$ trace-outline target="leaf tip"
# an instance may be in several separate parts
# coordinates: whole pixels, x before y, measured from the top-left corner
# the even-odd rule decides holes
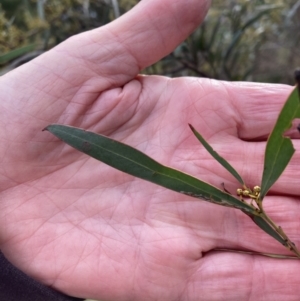
[[[41,131],[47,131],[52,132],[56,125],[57,126],[56,124],[55,124],[51,124],[47,126]]]
[[[49,131],[49,126],[46,126],[46,127],[41,130],[43,131]]]
[[[190,124],[188,124],[190,128],[194,133],[195,130],[193,126],[189,123]]]

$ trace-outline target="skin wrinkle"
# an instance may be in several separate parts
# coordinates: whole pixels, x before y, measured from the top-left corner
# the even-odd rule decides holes
[[[201,156],[201,159],[194,159],[192,160],[192,164],[197,167],[197,171],[198,172],[194,171],[193,172],[189,171],[190,174],[197,178],[214,186],[218,187],[222,190],[221,184],[223,179],[221,175],[223,174],[227,174],[228,172],[224,169],[218,172],[218,174],[215,174],[212,164],[210,162],[214,163],[214,159],[213,158],[209,158],[208,154],[208,159]],[[214,178],[211,178],[213,174]]]
[[[249,280],[247,281],[248,285],[246,287],[246,293],[245,291],[246,300],[250,301],[253,300],[257,300],[256,296],[255,295],[256,290],[257,292],[257,287],[255,284],[256,282],[255,273],[249,273]],[[255,260],[252,260],[254,259],[250,257],[246,259],[250,262],[251,260],[251,265],[250,263],[248,264],[252,266],[253,267],[249,270],[255,270],[255,268],[253,268],[255,265]]]
[[[226,247],[227,246],[229,241],[234,244],[234,241],[239,241],[240,238],[243,231],[243,229],[239,224],[240,216],[240,212],[236,210],[234,210],[228,209],[222,218],[223,218],[221,223],[222,227],[218,227],[217,233],[218,233],[215,244],[218,248]],[[235,235],[232,235],[232,232],[233,228],[237,230]]]
[[[256,105],[249,106],[250,102],[245,101],[245,105],[247,105],[245,109],[240,109],[240,114],[242,118],[242,124],[243,126],[242,131],[245,131],[245,125],[249,123],[249,119],[253,119],[255,116],[255,120],[260,120],[260,116],[266,122],[266,126],[260,126],[259,132],[264,131],[264,135],[268,135],[272,129],[275,123],[271,124],[270,121],[271,120],[277,119],[278,112],[274,110],[274,105],[278,105],[278,103],[281,99],[277,97],[282,87],[288,87],[284,85],[278,85],[276,89],[267,89],[271,86],[268,84],[256,84],[264,90],[266,90],[270,96],[269,95],[270,99],[272,94],[272,101],[269,103],[265,102],[266,96],[263,97],[261,96],[262,92],[258,90],[258,91],[252,88],[253,92],[249,90],[246,100],[249,97],[253,98],[253,103]],[[255,133],[255,137],[248,137],[241,134],[241,139],[245,139],[248,140],[255,139],[256,135],[257,131],[255,127],[248,130],[248,135]],[[285,93],[287,94],[282,97],[287,97],[289,93]],[[255,123],[250,123],[254,125],[258,124],[257,122]],[[252,92],[256,96],[252,97]],[[255,108],[259,107],[259,110],[255,109]],[[247,86],[247,84],[244,85]]]
[[[152,21],[152,17],[148,15],[147,11],[146,14],[146,16],[148,16],[149,21],[154,28],[155,30],[153,31],[156,36],[156,38],[159,38],[159,45],[163,45],[163,48],[167,49],[168,48],[168,44],[167,46],[165,40],[163,37],[161,33],[163,29],[164,28],[155,23],[157,22],[150,22]],[[148,66],[139,66],[139,71],[143,70],[143,69]],[[168,5],[167,9],[169,10],[170,8]],[[163,1],[162,4],[163,6]]]
[[[219,119],[223,121],[222,124],[224,124],[223,127],[224,134],[229,136],[229,132],[232,132],[232,126],[228,123],[230,122],[226,122],[224,118],[223,120],[222,113],[217,110],[216,109],[215,113],[219,118]],[[216,137],[217,142],[220,138],[219,137],[221,133],[221,131],[215,131],[217,132],[210,137],[212,141],[215,139],[215,135]]]
[[[191,95],[191,99],[195,99],[194,103],[201,102],[205,99],[209,97],[214,94],[215,94],[215,91],[211,90],[206,88],[206,84],[209,82],[212,85],[217,86],[214,88],[218,88],[219,86],[219,82],[217,85],[217,81],[209,79],[203,79],[203,78],[200,80],[193,80],[193,84],[194,82],[198,87],[199,85],[198,90],[199,90],[203,93],[197,93],[197,98],[193,97],[192,98],[192,93],[190,93]]]
[[[233,211],[231,215],[231,220],[230,220],[234,226],[237,230],[235,235],[232,235],[232,231],[228,233],[230,235],[227,235],[228,240],[227,241],[227,245],[231,244],[232,245],[236,245],[237,250],[238,249],[240,248],[240,244],[234,242],[238,241],[237,242],[243,241],[245,236],[244,234],[246,225],[240,223],[241,217],[241,216],[240,212],[236,210],[231,210]],[[247,218],[249,224],[250,220],[250,219],[247,215],[246,220]]]
[[[251,285],[249,286],[248,299],[249,301],[254,300],[256,299],[257,285],[257,279],[255,279],[255,273],[256,272],[252,273],[252,278],[250,273],[249,275]],[[261,263],[256,263],[252,258],[252,268],[250,268],[254,271],[258,269],[257,267],[258,265],[260,270],[261,269],[263,275],[264,273],[264,267],[259,264]],[[264,277],[261,277],[260,281],[259,282],[260,287],[264,287],[265,285]],[[248,260],[250,261],[251,260],[251,256]],[[264,290],[259,290],[262,291]]]
[[[194,291],[195,292],[196,291],[195,286],[197,285],[194,280],[193,282],[193,277],[194,277],[197,271],[196,272],[196,268],[194,271],[190,273],[189,277],[187,279],[185,289],[186,295],[187,297],[180,299],[183,301],[188,300],[193,300],[193,297],[191,297],[195,295]]]
[[[67,185],[65,184],[72,180],[72,177],[75,177],[77,172],[74,171],[72,176],[67,179],[66,179],[65,183],[58,183],[58,185],[56,186],[52,186],[51,189],[54,190],[68,190],[68,188],[63,186]],[[47,176],[49,176],[51,175],[54,180],[55,178],[55,174],[60,171],[63,167],[60,168],[54,172],[50,172],[52,173]],[[41,190],[49,187],[46,182],[46,184],[41,186],[40,187]],[[34,185],[37,179],[34,179],[27,182],[28,183],[32,183]],[[76,187],[74,188],[71,189],[79,190],[81,188]],[[73,170],[73,168],[68,168],[71,170]],[[50,182],[51,185],[51,181],[48,182],[48,183]],[[84,161],[86,161],[85,159]],[[83,167],[83,164],[82,165]]]
[[[134,215],[134,220],[136,220],[138,221],[138,225],[142,223],[144,223],[149,226],[150,226],[150,223],[148,223],[147,212],[149,209],[149,207],[152,202],[152,198],[150,198],[150,201],[144,204],[136,204],[136,202],[132,202],[132,209],[135,214]],[[135,193],[135,188],[134,190],[133,188],[132,195]],[[129,224],[131,225],[131,223],[129,220]],[[139,193],[137,190],[136,193]],[[141,213],[142,210],[142,215]],[[140,213],[140,218],[139,216]]]
[[[53,83],[50,72],[46,72],[42,73],[40,72],[39,74],[35,73],[32,73],[31,75],[33,79],[33,83],[28,83],[25,81],[21,83],[24,87],[22,91],[25,96],[32,87],[33,87],[35,91],[37,91],[41,93],[46,93],[45,88],[43,85],[42,87],[38,84],[41,82],[46,81],[51,78],[51,81],[48,81],[55,85],[57,83]],[[45,71],[44,66],[40,65],[37,60],[33,60],[32,62],[32,66],[35,66],[37,70],[38,69]],[[7,84],[13,83],[13,85],[9,86],[10,90],[14,90],[15,83],[11,79],[7,80]],[[27,77],[28,71],[25,72],[26,69],[19,69],[24,77]],[[9,73],[6,74],[2,76],[4,76],[4,77],[9,75]],[[45,66],[46,70],[47,70],[47,66]],[[38,74],[38,78],[34,78],[37,76]],[[25,108],[25,103],[24,106]]]
[[[148,10],[144,10],[143,13],[144,17],[147,16],[148,23],[153,26],[156,31],[154,31],[156,34],[156,38],[160,37],[162,28],[164,28],[164,26],[160,26],[158,32],[156,26],[156,22],[152,22],[154,16],[150,15],[148,17]],[[142,62],[143,54],[141,58],[140,56],[138,60],[137,66],[139,66],[139,70],[141,70],[145,68],[148,64],[144,64],[146,63]],[[145,30],[144,25],[144,24],[143,24],[141,28],[141,29],[137,27],[138,34],[140,32],[142,32]],[[164,40],[161,36],[160,43],[160,44],[164,44]],[[152,26],[148,26],[147,31],[154,30],[150,27]],[[147,42],[148,42],[147,39],[144,38],[145,35],[143,33],[143,40]],[[155,21],[159,20],[159,17],[158,19],[156,15],[155,17]],[[139,26],[139,25],[138,21],[135,25],[135,26]],[[147,49],[146,43],[144,41],[145,46],[143,46]],[[136,57],[137,56],[135,52],[134,57]],[[169,12],[170,11],[170,7],[168,7]],[[168,47],[165,47],[165,49],[168,49]],[[167,46],[169,45],[165,45],[163,46]],[[130,46],[131,42],[129,45]],[[138,61],[140,60],[141,62]]]
[[[185,141],[185,140],[189,139],[186,136],[186,132],[188,129],[189,128],[185,129],[180,129],[180,127],[178,126],[175,128],[176,132],[180,132],[178,134],[178,140],[177,144],[173,144],[173,146],[175,150],[173,155],[175,156],[176,151],[179,147],[180,149],[181,144],[184,145]]]
[[[192,300],[192,298],[190,295],[188,287],[192,282],[192,277],[194,273],[193,268],[192,269],[193,262],[191,261],[190,263],[191,267],[189,267],[188,271],[185,276],[183,280],[186,283],[182,286],[182,290],[179,294],[179,300]],[[201,253],[201,257],[197,260],[193,261],[195,262],[199,261],[199,260],[202,256],[202,254]]]
[[[236,130],[236,137],[239,138],[240,138],[239,129],[240,128],[243,121],[243,119],[240,113],[240,109],[239,111],[236,104],[236,101],[233,101],[229,104],[231,104],[231,109],[235,111],[233,113],[232,115],[234,118]],[[235,100],[235,98],[231,91],[230,90],[228,86],[224,85],[223,86],[223,93],[224,91],[226,96],[227,94],[228,99],[232,99]]]
[[[117,53],[113,55],[115,59],[119,57],[123,57],[129,59],[128,56],[129,54],[131,62],[127,64],[127,68],[124,68],[124,70],[131,70],[132,72],[132,77],[140,72],[141,68],[139,65],[139,63],[135,57],[131,52],[131,51],[130,47],[126,47],[124,41],[125,43],[124,37],[120,37],[117,32],[113,28],[109,29],[110,28],[105,27],[106,32],[110,37],[106,40],[108,41],[112,40],[113,42],[113,53],[117,49],[118,49]],[[101,74],[104,74],[106,78],[109,78],[111,74],[107,73],[108,74],[103,73],[103,71],[101,67]],[[111,49],[107,49],[108,57],[111,57]],[[116,83],[110,83],[110,87],[114,87],[119,85]],[[128,79],[128,76],[126,72],[120,75],[125,75]],[[109,62],[109,60],[103,59],[103,62]],[[132,66],[138,67],[136,69],[132,69]],[[120,60],[122,61],[123,64],[124,60]]]
[[[202,230],[201,227],[197,226],[197,223],[196,225],[196,221],[192,220],[192,222],[190,219],[189,223],[186,222],[187,218],[186,217],[184,222],[183,220],[181,223],[176,222],[178,223],[171,222],[176,220],[173,219],[172,217],[171,221],[168,217],[172,213],[169,213],[167,217],[165,213],[164,214],[163,216],[166,218],[161,218],[157,221],[164,223],[162,224],[167,224],[171,226],[180,227],[180,229],[188,228],[189,229],[193,227],[195,228],[192,232],[193,236],[196,235],[199,239],[199,234],[196,233],[199,233],[200,229]],[[189,235],[189,231],[185,231],[186,234],[184,235]],[[171,216],[175,218],[176,214],[176,212]],[[166,208],[166,212],[168,212],[167,209],[169,208]],[[185,202],[188,201],[187,199]],[[196,231],[196,226],[197,228],[197,230]],[[184,202],[185,201],[181,202],[184,203]],[[177,214],[178,216],[178,211]],[[161,224],[160,222],[159,225]],[[154,226],[156,225],[155,223]],[[204,228],[203,230],[205,230]],[[209,235],[210,237],[210,234]]]
[[[72,52],[72,56],[76,57],[85,64],[88,70],[93,70],[94,74],[101,77],[106,78],[108,74],[103,75],[103,73],[100,73],[94,70],[95,66],[95,60],[99,60],[98,59],[99,48],[101,47],[101,60],[104,62],[110,60],[111,56],[111,51],[116,49],[113,44],[115,43],[114,38],[111,38],[112,33],[103,26],[101,32],[106,43],[99,42],[99,36],[95,34],[90,34],[92,35],[87,36],[83,34],[81,34],[76,37],[70,37],[74,39],[77,38],[85,39],[85,43],[83,43],[81,47],[77,49],[81,51]],[[95,29],[91,31],[93,32],[97,31],[100,29]],[[95,45],[98,47],[93,47]]]
[[[104,124],[106,119],[115,119],[110,117],[112,116],[109,116],[114,113],[114,111],[118,106],[118,102],[115,101],[112,106],[110,106],[109,110],[105,111],[103,109],[103,113],[100,116],[102,117],[100,117],[103,123],[104,121]],[[96,101],[98,101],[102,98],[101,97],[100,95]],[[95,119],[94,124],[97,125],[97,119]],[[118,96],[117,99],[119,98]],[[99,118],[99,114],[98,117]],[[91,120],[90,118],[89,120]],[[97,112],[96,113],[97,115]]]
[[[207,253],[203,255],[203,259],[201,258],[199,258],[198,263],[196,260],[194,263],[194,267],[191,273],[190,274],[190,280],[187,286],[187,291],[193,291],[190,293],[193,297],[195,295],[197,291],[197,287],[199,287],[199,284],[196,282],[202,283],[205,281],[204,277],[205,279],[206,261],[206,257],[212,255],[208,253]],[[214,263],[212,260],[211,265],[212,269],[214,269]],[[195,281],[195,280],[198,276],[199,277],[199,281]],[[201,261],[199,260],[202,259]]]
[[[244,154],[245,155],[241,158],[241,162],[243,162],[242,166],[239,167],[239,171],[238,172],[242,175],[243,179],[246,183],[246,185],[249,185],[249,176],[250,178],[249,171],[247,161],[248,147],[246,143],[244,143],[242,144],[243,150],[242,154]],[[251,161],[251,166],[253,166],[252,163]],[[244,163],[245,162],[247,163]]]
[[[255,167],[255,172],[251,175],[248,168],[246,173],[245,180],[250,179],[250,181],[248,180],[249,182],[254,184],[251,186],[260,185],[263,172],[263,167],[264,161],[263,157],[262,160],[258,161],[259,156],[256,154],[259,154],[261,150],[261,144],[259,143],[257,144],[251,145],[251,153],[253,154],[254,159],[250,162],[249,158],[245,158],[244,163],[245,161],[244,166],[248,167],[249,166]],[[249,150],[249,146],[248,145],[248,150],[245,150],[245,152],[250,152]],[[265,145],[263,145],[264,150],[265,149]],[[247,142],[246,143],[249,145]]]
[[[127,46],[125,42],[127,41],[125,40],[124,39],[122,44],[122,37],[120,40],[120,38],[116,33],[112,33],[115,37],[119,47],[125,49],[125,52],[121,51],[121,53],[123,53],[124,58],[126,58],[128,59],[128,53],[130,55],[130,59],[134,62],[128,62],[128,64],[125,60],[125,64],[126,64],[128,69],[130,69],[131,65],[136,66],[136,71],[135,69],[134,75],[138,74],[142,69],[141,70],[141,66],[139,66],[139,62],[138,61],[134,56],[134,55],[131,50],[130,43],[131,38],[130,36],[128,37],[129,43],[129,47],[125,47]],[[124,53],[126,53],[127,54],[125,57]],[[121,61],[124,62],[124,60]]]
[[[76,94],[76,92],[73,92],[64,96],[65,95],[56,95],[58,86],[64,86],[64,93],[70,89],[72,91],[77,91],[80,87],[81,83],[74,83],[74,79],[72,76],[72,80],[69,80],[63,76],[64,75],[59,72],[66,72],[65,70],[57,72],[55,72],[55,69],[47,67],[47,65],[39,63],[39,58],[33,61],[33,62],[34,69],[41,70],[46,73],[46,71],[53,76],[51,76],[49,82],[47,85],[43,85],[41,89],[38,82],[43,82],[43,78],[40,78],[38,80],[34,86],[35,91],[37,89],[42,93],[53,97],[53,100],[60,99],[68,98],[68,96],[72,94]],[[53,91],[55,93],[49,93]],[[40,72],[39,74],[38,72],[39,76],[40,77]],[[69,73],[73,74],[72,72]]]
[[[65,168],[65,164],[59,164],[55,165],[51,164],[47,165],[48,164],[44,164],[44,167],[49,167],[47,166],[54,168],[52,167],[56,167],[57,168],[48,172],[50,173],[46,174],[45,174],[44,178],[48,176],[53,175],[60,171],[61,171]],[[28,179],[27,183],[28,182],[33,182],[37,180],[38,180],[39,176],[37,174],[36,178]],[[85,161],[87,160],[85,159],[81,159]],[[25,183],[27,182],[22,181]],[[63,147],[65,147],[64,145]],[[61,186],[60,188],[62,188]]]
[[[80,161],[81,165],[80,163],[79,167],[77,163],[76,165],[76,170],[74,169],[75,170],[70,170],[69,173],[69,177],[64,181],[66,182],[60,183],[61,185],[62,186],[57,188],[63,188],[64,186],[68,186],[67,184],[72,181],[73,181],[76,176],[77,173],[80,173],[80,170],[83,169],[85,164],[88,159]]]
[[[108,71],[103,70],[103,64],[110,64],[111,53],[114,52],[114,57],[123,56],[123,52],[119,50],[115,53],[119,46],[121,46],[120,42],[114,41],[116,37],[113,33],[109,31],[109,29],[105,32],[101,29],[96,29],[91,32],[95,33],[100,30],[103,35],[109,35],[103,39],[107,42],[103,43],[99,43],[98,38],[99,40],[99,34],[94,34],[90,36],[90,40],[88,44],[91,46],[96,46],[94,52],[88,55],[87,56],[86,49],[94,49],[84,44],[84,48],[81,52],[85,54],[80,57],[85,65],[86,63],[87,70],[94,70],[94,78],[101,78],[102,82],[104,80],[108,81],[106,86],[113,88],[119,87],[112,81],[111,83],[109,80],[112,72],[112,68],[108,67],[105,69]],[[98,58],[99,48],[101,46],[101,51],[105,50],[107,55],[106,57],[102,52],[99,60]],[[101,73],[98,69],[98,64],[99,66],[101,61]],[[97,65],[95,65],[95,60],[99,61]],[[127,62],[123,60],[123,67]],[[124,72],[121,76],[127,77]],[[112,41],[113,45],[110,44],[110,41]]]
[[[139,103],[139,101],[135,101],[137,102],[132,102],[132,106],[133,104],[135,106],[131,109],[131,105],[126,112],[126,114],[131,111],[131,112],[122,123],[118,122],[117,124],[114,124],[115,129],[116,128],[120,126],[124,127],[125,128],[124,132],[128,130],[130,127],[135,130],[136,126],[136,121],[133,121],[137,119],[134,117],[140,115],[136,113],[138,109]],[[120,101],[115,101],[114,107],[111,107],[109,111],[104,114],[102,118],[102,122],[107,123],[106,121],[107,119],[110,123],[110,120],[116,121],[113,115],[111,117],[111,113],[112,111],[115,116],[116,112],[113,112],[117,110],[118,110],[118,106],[124,107],[123,106],[124,104],[123,97],[126,97],[127,92],[124,92],[124,89],[126,89],[127,85],[122,90],[122,91],[116,99],[120,98]],[[115,131],[114,127],[109,133],[106,132],[105,134],[111,134],[115,132]],[[122,140],[123,140],[128,137],[128,133],[124,139],[122,136]],[[96,112],[93,112],[94,115],[95,113],[95,117],[97,117]],[[131,125],[128,128],[128,125],[126,127],[126,123],[127,124]],[[95,120],[95,125],[97,121],[98,120]],[[101,98],[98,98],[99,102]],[[124,113],[122,116],[124,117]],[[117,115],[120,116],[120,114]],[[122,94],[125,93],[124,95]],[[103,97],[102,100],[103,102]]]
[[[138,115],[137,112],[139,104],[137,101],[135,105],[134,103],[128,107],[128,111],[133,111],[132,112],[127,118],[127,120],[124,120],[122,124],[121,124],[118,126],[124,127],[127,132],[130,128],[132,129],[131,133],[136,129],[136,125],[134,123],[135,116]],[[125,140],[129,135],[128,133],[123,139]],[[131,106],[133,106],[132,110],[131,110]],[[109,115],[107,115],[107,118],[109,118]],[[133,123],[132,125],[128,125],[131,123]],[[126,113],[128,114],[127,111]]]
[[[56,218],[55,217],[59,215],[59,213],[55,213],[57,214],[52,217],[48,217],[44,222],[39,224],[39,226],[36,226],[34,230],[31,234],[30,236],[33,236],[34,234],[38,236],[38,233],[41,232],[44,228],[46,223],[49,222],[53,225],[55,224],[56,226],[57,222],[56,220],[54,224],[50,221]],[[59,238],[64,236],[68,233],[72,232],[75,227],[76,229],[76,226],[72,220],[66,215],[65,216],[67,220],[67,221],[71,222],[72,228],[70,228],[66,230],[62,231],[59,235],[56,231],[56,235],[55,240],[59,240]],[[41,243],[41,247],[37,254],[42,253],[41,250],[46,249],[50,244],[54,242],[54,240],[51,240],[46,243],[42,244]],[[66,224],[66,222],[61,223],[64,224]]]
[[[160,263],[157,262],[156,257],[152,257],[153,260],[149,260],[150,255],[148,253],[147,263],[145,262],[146,267],[148,264],[148,268],[145,269],[149,271],[153,270],[153,267],[158,267],[156,268],[161,270],[160,274],[156,277],[155,278],[149,273],[146,274],[147,282],[152,284],[155,288],[155,290],[159,290],[164,287],[160,280],[164,277],[166,267],[165,266],[162,270],[161,267],[162,267]],[[172,270],[170,273],[169,271],[170,267],[167,268],[169,268],[167,272],[167,274],[172,274]],[[151,292],[149,292],[150,294],[151,297]],[[169,290],[169,286],[168,284],[168,288]]]
[[[63,55],[62,54],[62,59],[76,61],[76,62],[73,67],[74,68],[67,68],[67,66],[63,68],[61,74],[54,74],[58,77],[57,78],[61,77],[64,82],[68,83],[72,90],[75,89],[73,93],[69,94],[71,95],[75,95],[79,93],[78,92],[85,83],[95,76],[101,78],[102,82],[109,81],[105,76],[99,76],[96,72],[92,72],[92,69],[87,72],[86,63],[86,62],[81,59],[77,59],[76,55],[76,51],[73,51],[69,56]],[[75,39],[79,37],[78,36],[76,37],[75,35]],[[72,84],[74,81],[76,84]],[[78,49],[73,49],[76,50]]]
[[[87,257],[85,256],[84,255],[85,250],[87,246],[87,243],[89,242],[86,242],[81,251],[78,257],[77,262],[76,261],[72,264],[74,265],[65,269],[65,272],[71,269],[72,267],[73,269],[73,274],[79,264],[80,263],[83,261],[86,261],[83,259]],[[72,269],[71,272],[72,274]]]
[[[182,128],[182,131],[180,128],[180,123],[184,122],[185,124],[186,122],[186,118],[184,118],[186,116],[185,111],[186,106],[184,102],[180,102],[175,105],[176,106],[178,105],[184,116],[184,117],[180,116],[181,117],[180,119],[176,118],[175,120],[171,120],[171,129],[172,127],[174,134],[176,131],[176,138],[173,138],[173,134],[172,136],[168,135],[168,136],[162,138],[160,134],[160,146],[164,145],[168,146],[169,149],[173,148],[173,156],[176,151],[177,147],[179,147],[183,142],[181,137],[183,137],[188,127],[188,125],[186,129]],[[174,91],[170,96],[168,95],[166,96],[167,100],[166,104],[166,108],[162,108],[165,109],[165,114],[161,119],[162,122],[166,119],[170,113],[171,112],[173,112],[174,106],[171,102],[174,94],[178,91]],[[171,87],[174,83],[170,79],[167,83],[167,88],[166,90]],[[162,127],[167,127],[169,126],[164,124]],[[178,132],[178,131],[182,133],[178,133]],[[163,97],[164,95],[160,96]]]

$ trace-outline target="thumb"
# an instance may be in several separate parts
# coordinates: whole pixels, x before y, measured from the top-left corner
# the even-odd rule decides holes
[[[53,96],[68,99],[73,98],[72,94],[79,91],[73,87],[95,87],[93,91],[97,88],[97,92],[121,86],[131,80],[144,68],[156,62],[168,54],[190,34],[204,19],[210,4],[210,0],[143,0],[131,10],[116,20],[102,27],[74,36],[38,58],[24,68],[18,69],[23,71],[18,76],[14,73],[14,81],[19,83],[26,81],[26,86],[34,86],[38,82],[40,87],[55,84],[55,89],[50,88],[54,91]]]
[[[133,56],[140,70],[156,62],[160,59],[167,55],[189,35],[203,20],[210,5],[209,0],[152,0],[143,0],[134,8],[122,17],[108,25],[107,28],[119,42],[123,45],[128,56]]]
[[[116,20],[107,25],[83,34],[78,35],[76,39],[69,41],[74,44],[68,48],[73,50],[75,57],[80,57],[91,66],[96,73],[110,79],[110,86],[118,86],[128,81],[137,75],[144,68],[156,62],[168,54],[190,34],[203,20],[206,14],[210,4],[210,0],[143,0],[131,10]]]

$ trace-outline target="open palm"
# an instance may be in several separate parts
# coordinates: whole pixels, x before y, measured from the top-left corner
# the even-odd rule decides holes
[[[223,183],[233,193],[238,186],[234,178],[213,160],[199,144],[188,127],[189,122],[241,173],[250,186],[258,184],[262,173],[265,142],[280,109],[291,88],[286,86],[220,82],[193,78],[172,79],[155,76],[138,76],[139,71],[167,54],[191,32],[202,20],[208,7],[208,1],[192,0],[143,0],[138,6],[118,20],[104,27],[72,38],[40,57],[1,78],[0,129],[0,187],[1,191],[0,214],[0,248],[10,261],[30,276],[69,295],[106,300],[275,300],[298,300],[299,293],[298,262],[215,250],[219,248],[284,253],[285,249],[255,226],[248,217],[239,211],[214,205],[175,193],[115,170],[69,147],[42,129],[50,123],[60,123],[79,127],[106,135],[139,149],[158,161],[191,174],[218,187]],[[272,196],[266,199],[266,210],[281,225],[296,244],[300,242],[297,233],[300,227],[298,198],[300,189],[296,182],[300,175],[296,163],[300,158],[296,154],[287,170],[272,191]]]

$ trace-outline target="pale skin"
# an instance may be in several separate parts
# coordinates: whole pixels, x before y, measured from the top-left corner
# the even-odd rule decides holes
[[[183,78],[173,79],[155,76],[137,76],[140,71],[169,53],[201,23],[209,6],[208,0],[143,0],[132,11],[109,25],[72,38],[35,60],[0,78],[0,249],[13,264],[35,279],[64,293],[79,297],[119,301],[124,300],[175,300],[181,301],[204,300],[298,300],[300,295],[300,262],[215,250],[219,248],[288,254],[284,247],[263,232],[244,214],[237,210],[215,205],[173,192],[127,175],[74,150],[42,129],[52,123],[71,125],[104,134],[137,148],[162,163],[191,174],[220,188],[224,182],[227,190],[234,192],[239,186],[235,179],[203,149],[188,127],[189,122],[205,137],[210,144],[238,170],[251,187],[260,183],[266,139],[286,98],[291,91],[291,86],[250,83],[234,83],[195,78]],[[296,245],[300,246],[299,167],[300,154],[296,152],[290,164],[265,201],[265,210],[286,232]],[[293,144],[299,149],[299,136],[292,132]]]

